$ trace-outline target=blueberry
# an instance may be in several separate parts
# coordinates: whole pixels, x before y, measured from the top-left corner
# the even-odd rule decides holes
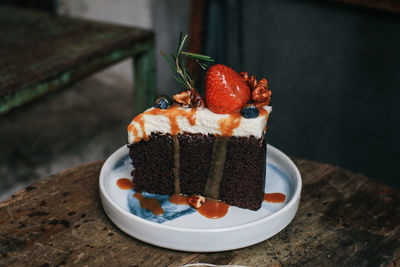
[[[259,111],[257,107],[253,104],[247,104],[241,109],[241,113],[244,118],[255,118],[259,116]]]
[[[172,101],[168,96],[164,95],[159,95],[161,96],[157,96],[154,101],[154,107],[157,108],[162,109],[166,109],[171,106]]]

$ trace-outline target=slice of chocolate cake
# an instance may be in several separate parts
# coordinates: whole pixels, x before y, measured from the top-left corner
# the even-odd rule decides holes
[[[177,55],[167,56],[163,53],[171,67],[177,74],[172,76],[186,89],[173,97],[174,103],[166,96],[156,97],[154,107],[135,117],[128,127],[128,144],[133,165],[132,176],[135,190],[167,195],[179,194],[200,196],[225,202],[227,204],[247,209],[256,210],[260,208],[264,195],[266,160],[266,126],[269,115],[272,109],[269,105],[271,94],[266,79],[258,80],[244,72],[239,74],[227,66],[218,64],[208,68],[205,84],[206,102],[195,90],[193,77],[185,65],[185,57],[189,58],[205,69],[207,63],[213,61],[210,57],[182,51],[187,36],[180,35]]]
[[[200,195],[208,198],[220,200],[230,205],[253,210],[260,208],[264,195],[266,159],[266,125],[271,106],[265,106],[257,109],[259,115],[255,118],[245,118],[238,112],[227,114],[217,114],[212,112],[207,108],[185,108],[176,105],[165,109],[151,108],[134,118],[128,127],[130,156],[134,167],[132,174],[135,190],[168,195],[176,194],[193,195]]]

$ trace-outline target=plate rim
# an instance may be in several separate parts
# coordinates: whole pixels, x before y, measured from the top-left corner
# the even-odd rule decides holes
[[[121,154],[124,154],[124,150],[128,151],[127,145],[122,146],[112,153],[103,164],[99,176],[99,186],[100,194],[115,208],[120,212],[132,219],[151,227],[158,228],[161,230],[165,230],[181,232],[196,233],[214,233],[240,230],[244,228],[252,227],[274,218],[288,211],[297,203],[301,195],[302,184],[302,180],[300,172],[292,160],[284,153],[270,144],[267,144],[267,151],[269,151],[276,154],[285,160],[291,167],[295,174],[297,185],[290,201],[285,204],[282,208],[271,214],[262,218],[246,223],[236,225],[210,228],[183,228],[150,221],[145,219],[125,210],[113,200],[106,190],[104,184],[108,163]],[[103,210],[105,205],[102,202]],[[106,213],[109,218],[110,216]]]

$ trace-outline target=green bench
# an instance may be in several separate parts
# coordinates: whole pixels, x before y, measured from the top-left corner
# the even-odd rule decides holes
[[[0,7],[0,116],[15,108],[23,105],[49,93],[70,86],[75,82],[87,77],[96,72],[124,59],[132,57],[134,66],[134,110],[136,114],[152,105],[153,99],[156,93],[154,55],[154,34],[150,31],[134,28],[52,15],[30,10]]]

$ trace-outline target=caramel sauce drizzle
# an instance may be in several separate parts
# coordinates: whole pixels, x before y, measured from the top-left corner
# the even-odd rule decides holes
[[[207,199],[206,200],[197,211],[202,215],[208,218],[215,219],[221,218],[225,216],[227,213],[230,206],[227,204],[223,202],[215,200]]]
[[[196,209],[201,215],[207,217],[207,218],[216,219],[224,217],[227,213],[230,206],[227,204],[223,202],[206,198],[206,201],[204,202],[200,208]],[[191,206],[189,202],[189,197],[187,196],[182,195],[178,194],[173,194],[172,196],[171,194],[169,201],[174,204],[179,205],[184,205]]]
[[[121,189],[125,190],[133,188],[134,184],[133,183],[130,179],[126,178],[121,178],[117,180],[117,186]]]
[[[188,111],[180,108],[179,106],[173,106],[167,109],[161,109],[155,108],[151,110],[145,111],[144,113],[140,114],[134,118],[132,122],[135,122],[139,124],[142,132],[142,138],[138,134],[138,130],[134,124],[130,124],[128,127],[128,131],[133,131],[134,137],[134,142],[140,141],[141,139],[148,140],[148,137],[145,130],[144,120],[143,115],[164,115],[169,119],[170,123],[171,131],[171,135],[176,135],[181,131],[178,124],[177,117],[180,116],[185,117],[192,126],[196,124],[196,116],[195,116],[197,109],[193,108]]]
[[[265,193],[264,196],[264,201],[274,203],[283,203],[286,199],[286,195],[281,193]]]
[[[263,107],[259,107],[261,108],[258,108],[259,112],[259,116],[265,116],[266,118],[266,122],[268,119],[269,114],[267,110],[266,111]],[[264,132],[266,132],[267,128],[267,122],[265,125]]]
[[[261,107],[257,109],[259,110],[259,116],[265,116],[267,119],[269,114],[267,110],[262,107]]]
[[[206,198],[206,201],[202,204],[200,208],[196,209],[198,213],[205,217],[212,219],[216,219],[224,217],[227,213],[229,209],[230,205],[218,200]],[[160,215],[164,213],[160,203],[157,199],[153,198],[147,198],[142,195],[143,194],[135,191],[134,197],[138,199],[141,207],[148,210],[156,215]],[[264,201],[274,203],[283,203],[286,199],[286,195],[279,193],[264,193]],[[176,205],[184,205],[191,206],[189,202],[189,197],[184,195],[178,194],[172,194],[169,199],[170,202]],[[123,178],[119,180],[126,179],[127,178]]]
[[[170,196],[169,201],[174,204],[179,205],[190,205],[189,202],[189,196],[187,196],[179,194],[174,194]]]
[[[221,135],[224,136],[232,136],[233,134],[233,130],[240,126],[240,124],[242,117],[240,113],[241,112],[234,112],[236,113],[228,114],[230,115],[226,118],[221,119],[218,121],[220,126]]]
[[[136,142],[140,141],[141,138],[138,135],[138,131],[136,127],[132,124],[129,124],[127,128],[127,130],[128,132],[133,131],[134,138],[134,142]]]
[[[196,124],[196,118],[195,114],[197,110],[196,108],[193,108],[188,111],[179,107],[180,106],[175,105],[167,109],[160,109],[156,108],[145,112],[135,117],[132,122],[138,123],[141,129],[142,137],[139,136],[139,131],[134,124],[129,124],[127,129],[129,132],[132,131],[134,136],[134,142],[140,141],[141,139],[148,140],[148,137],[145,130],[144,120],[143,115],[165,115],[169,119],[170,123],[171,131],[170,129],[171,135],[176,135],[181,131],[178,124],[177,117],[180,116],[185,117],[192,126]],[[223,136],[232,136],[234,129],[240,126],[240,124],[242,117],[239,111],[231,114],[226,118],[220,119],[218,122],[222,137]],[[258,108],[260,116],[264,116],[268,119],[268,111],[261,107]]]
[[[135,193],[133,196],[139,200],[140,206],[144,209],[148,210],[154,214],[155,215],[160,215],[164,214],[164,210],[162,208],[160,203],[157,199],[153,198],[147,198],[142,195],[143,194],[139,192],[135,192]]]
[[[133,124],[129,124],[127,127],[127,131],[129,132],[134,130],[135,128]]]
[[[139,137],[138,130],[135,126],[135,125],[131,124],[127,127],[133,126],[131,128],[133,132],[134,136],[134,142],[137,142],[141,140],[141,139],[148,140],[148,137],[144,128],[144,119],[143,117],[144,113],[140,114],[133,119],[133,123],[134,122],[138,123],[142,131],[142,137]],[[129,127],[128,130],[129,132]]]
[[[139,136],[139,132],[137,128],[134,124],[129,124],[127,128],[128,132],[132,131],[134,136],[134,142],[140,141],[141,139],[148,140],[148,137],[145,130],[144,120],[143,115],[165,115],[169,119],[170,123],[171,131],[171,135],[177,135],[180,131],[177,119],[178,116],[182,116],[186,118],[192,126],[196,124],[196,118],[195,114],[197,110],[196,108],[193,108],[188,111],[180,108],[180,107],[176,105],[166,109],[160,109],[156,108],[145,112],[135,117],[132,121],[138,123],[141,129],[142,137]],[[242,117],[239,111],[231,114],[226,118],[220,119],[218,122],[222,137],[223,136],[232,136],[234,129],[240,126],[240,124]],[[264,116],[268,119],[268,111],[261,107],[258,108],[260,116]]]

